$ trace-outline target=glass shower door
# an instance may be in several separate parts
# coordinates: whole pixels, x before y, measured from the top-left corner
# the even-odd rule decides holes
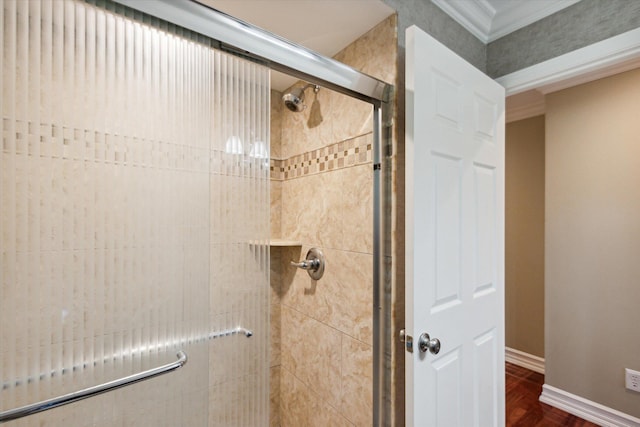
[[[267,410],[268,264],[268,161],[257,147],[268,142],[268,69],[216,51],[208,39],[107,1],[53,0],[30,1],[0,0],[2,149],[0,161],[0,412],[55,397],[173,362],[179,350],[188,355],[186,366],[160,377],[8,423],[12,425],[124,426],[239,425],[246,420],[261,424]],[[233,393],[235,397],[222,412],[216,403]],[[253,332],[248,340],[241,327]],[[251,419],[242,414],[251,408]]]

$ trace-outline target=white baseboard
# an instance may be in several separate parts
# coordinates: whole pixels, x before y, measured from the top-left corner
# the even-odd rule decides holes
[[[544,358],[529,354],[512,348],[506,347],[505,350],[505,360],[511,363],[531,370],[539,373],[544,374],[545,372],[545,362]]]
[[[604,427],[636,427],[640,426],[640,419],[570,393],[546,384],[544,384],[542,393],[539,399],[540,401],[586,420]]]

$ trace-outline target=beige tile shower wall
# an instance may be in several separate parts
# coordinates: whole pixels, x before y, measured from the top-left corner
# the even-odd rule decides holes
[[[282,112],[284,108],[281,98],[282,98],[282,93],[271,88],[270,95],[270,158],[281,159],[281,148],[282,126]]]
[[[272,158],[285,159],[368,133],[372,131],[372,117],[370,105],[347,96],[321,88],[317,94],[310,88],[305,93],[305,103],[307,107],[303,112],[295,114],[283,109],[281,125],[282,133],[282,145],[280,149],[280,157],[274,156],[272,147]],[[379,79],[394,84],[396,75],[396,16],[394,15],[383,21],[367,33],[337,54],[334,58],[363,72]],[[318,126],[310,128],[307,124],[312,113],[317,114],[318,107],[324,120]],[[313,103],[317,100],[315,112]]]
[[[269,374],[270,388],[269,425],[273,427],[280,426],[280,351],[281,345],[280,341],[281,335],[281,287],[283,272],[283,265],[282,261],[286,255],[286,248],[271,247],[270,252],[270,349]],[[270,206],[271,238],[278,238],[282,235],[281,230],[282,182],[278,178],[280,171],[280,162],[273,159],[280,158],[282,128],[281,128],[283,108],[281,98],[283,94],[275,90],[271,90],[270,107],[270,172],[271,176],[270,187]]]
[[[372,140],[372,106],[323,88],[316,94],[309,88],[306,93],[307,110],[294,114],[282,108],[280,148],[272,146],[272,190],[281,191],[280,199],[272,198],[272,209],[281,208],[280,214],[271,210],[280,219],[272,220],[272,231],[280,227],[280,238],[301,241],[302,248],[272,248],[272,275],[282,281],[271,286],[279,294],[280,348],[272,353],[279,355],[279,364],[271,370],[280,377],[279,396],[273,396],[272,405],[279,401],[279,425],[272,417],[272,425],[291,426],[370,426],[372,422],[372,303],[373,261],[372,224],[373,203]],[[396,75],[396,21],[393,15],[336,55],[337,59],[375,77],[393,83]],[[325,253],[326,267],[324,278],[314,282],[304,271],[291,269],[289,261],[303,258],[310,247],[319,247]],[[308,121],[312,112],[317,115],[319,109],[323,119],[319,126],[309,128]],[[278,273],[276,263],[282,265]]]

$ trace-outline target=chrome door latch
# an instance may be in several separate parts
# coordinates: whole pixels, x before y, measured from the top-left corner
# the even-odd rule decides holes
[[[440,352],[441,344],[439,338],[431,338],[428,333],[424,333],[420,335],[418,343],[419,348],[422,353],[430,352],[435,355]]]
[[[418,344],[421,353],[430,352],[435,355],[440,352],[441,344],[438,338],[430,338],[429,334],[423,333],[419,338]],[[406,350],[411,353],[413,352],[413,337],[407,334],[405,329],[401,329],[399,333],[399,337],[400,341],[404,343]]]
[[[400,341],[404,343],[406,351],[410,352],[411,354],[413,351],[413,337],[409,335],[407,335],[405,329],[401,329],[399,333],[399,337]]]

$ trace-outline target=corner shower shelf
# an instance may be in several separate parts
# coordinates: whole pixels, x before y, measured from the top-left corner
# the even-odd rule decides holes
[[[271,239],[269,243],[270,247],[289,247],[302,246],[302,243],[298,241],[279,239]]]
[[[278,239],[271,239],[267,242],[269,247],[302,247],[302,242],[290,240]],[[255,246],[266,246],[265,241],[250,241],[248,245]]]

